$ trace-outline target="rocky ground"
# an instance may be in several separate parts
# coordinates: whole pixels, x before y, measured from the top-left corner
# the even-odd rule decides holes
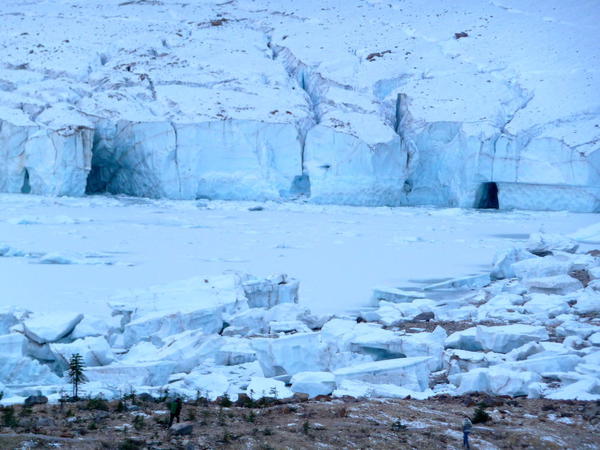
[[[166,403],[137,398],[110,402],[94,399],[59,405],[42,404],[29,407],[3,408],[0,432],[0,449],[57,447],[72,449],[197,449],[230,448],[234,449],[389,448],[460,448],[462,444],[461,424],[465,416],[473,417],[478,406],[484,406],[491,419],[475,425],[471,436],[472,448],[587,449],[600,448],[598,437],[598,422],[600,418],[600,404],[592,402],[528,399],[472,395],[459,397],[437,396],[426,401],[337,399],[326,396],[313,401],[292,400],[228,405],[222,401],[207,404],[201,400],[187,403],[183,406],[181,431],[191,428],[191,434],[177,435],[167,429],[168,416]]]

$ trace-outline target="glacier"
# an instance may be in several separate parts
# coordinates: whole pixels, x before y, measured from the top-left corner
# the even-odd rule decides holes
[[[445,9],[444,1],[421,2],[333,1],[254,1],[130,2],[90,0],[74,9],[67,4],[29,4],[8,0],[0,6],[3,24],[0,76],[0,191],[58,196],[77,196],[102,192],[164,199],[283,200],[299,198],[315,203],[375,206],[426,205],[458,207],[596,212],[600,210],[600,106],[596,93],[600,89],[598,31],[594,21],[600,12],[594,3],[532,2],[526,5],[510,0]],[[42,20],[45,24],[44,36],[32,32]],[[467,36],[458,40],[453,33],[465,30]]]

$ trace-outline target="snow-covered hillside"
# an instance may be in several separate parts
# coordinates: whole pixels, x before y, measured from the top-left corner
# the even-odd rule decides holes
[[[500,208],[598,210],[600,203],[600,46],[600,5],[594,1],[546,1],[522,2],[507,0],[445,2],[441,1],[315,0],[189,0],[54,0],[38,1],[3,0],[0,9],[0,191],[63,195],[105,191],[148,197],[262,200],[304,196],[315,202],[366,205],[400,205],[493,206],[498,200]]]

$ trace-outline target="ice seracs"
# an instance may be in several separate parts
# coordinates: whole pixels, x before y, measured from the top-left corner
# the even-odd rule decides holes
[[[591,276],[599,265],[596,257],[576,250],[570,240],[535,235],[528,243],[505,253],[519,258],[505,258],[501,276],[489,277],[484,287],[472,283],[474,277],[461,277],[445,283],[444,287],[410,292],[379,288],[371,300],[377,304],[357,313],[328,317],[315,316],[298,302],[299,282],[283,274],[260,278],[241,273],[228,273],[218,276],[202,276],[139,290],[124,292],[109,301],[113,317],[62,315],[58,319],[9,308],[0,312],[0,381],[12,401],[38,389],[54,401],[66,382],[64,371],[70,356],[77,352],[85,359],[89,381],[85,392],[112,398],[130,390],[147,392],[158,397],[166,392],[191,398],[203,396],[213,400],[226,394],[233,400],[243,393],[256,400],[264,396],[286,398],[297,394],[365,397],[427,398],[438,393],[457,395],[474,392],[502,395],[554,398],[597,399],[600,368],[600,323],[595,316],[599,290]],[[569,279],[579,284],[567,292],[541,292],[535,279]]]

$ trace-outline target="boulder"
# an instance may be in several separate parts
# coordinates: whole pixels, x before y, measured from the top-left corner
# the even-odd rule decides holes
[[[48,403],[48,399],[46,396],[40,395],[34,395],[27,397],[24,402],[24,405],[30,407],[35,405],[39,405]]]
[[[338,387],[343,380],[353,380],[376,384],[393,384],[405,387],[412,390],[419,391],[424,391],[428,386],[429,376],[430,372],[429,367],[429,357],[414,357],[410,358],[401,358],[384,360],[361,364],[336,370],[334,373]]]
[[[279,399],[290,398],[294,396],[294,392],[285,386],[284,382],[270,378],[256,377],[252,377],[246,391],[247,395],[254,400],[258,400],[265,397]]]
[[[42,344],[56,342],[69,335],[84,318],[83,314],[55,313],[50,314],[38,315],[23,322],[23,331],[26,336],[33,341]]]
[[[180,423],[176,423],[172,425],[169,429],[169,434],[173,436],[180,436],[191,435],[193,431],[193,423],[191,422],[182,422]]]
[[[528,325],[514,324],[515,325],[497,326],[490,327],[482,326],[478,326],[476,332],[476,338],[484,351],[493,351],[499,353],[506,353],[527,343],[533,341],[547,340],[549,337],[545,327]]]
[[[328,395],[332,393],[336,386],[335,377],[331,372],[300,372],[291,377],[291,390],[296,393],[303,393],[308,394],[311,399],[319,395]]]

